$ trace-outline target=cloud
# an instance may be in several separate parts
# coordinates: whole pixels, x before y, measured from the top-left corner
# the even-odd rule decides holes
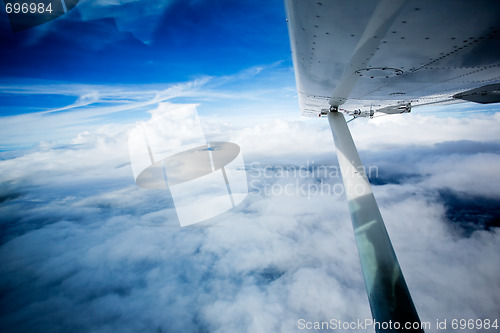
[[[87,131],[103,130],[103,124],[108,124],[107,128],[108,132],[114,127],[115,134],[130,126],[136,121],[144,118],[148,111],[154,110],[159,103],[178,97],[195,94],[207,81],[208,77],[183,83],[168,85],[154,85],[148,86],[134,85],[119,87],[100,85],[87,85],[79,84],[71,85],[60,83],[52,83],[43,86],[20,84],[2,88],[5,93],[16,95],[20,98],[24,95],[39,95],[50,94],[58,96],[73,95],[76,100],[73,104],[58,108],[36,112],[2,117],[0,125],[1,133],[2,149],[23,148],[35,144],[40,141],[52,141],[67,142],[78,134]]]
[[[164,13],[176,1],[150,1],[146,4],[136,0],[106,0],[104,1],[80,1],[78,8],[82,16],[82,20],[89,21],[106,18],[111,16],[115,18],[117,26],[120,31],[125,31],[133,33],[135,37],[144,42],[149,42],[153,33],[160,23],[161,13]],[[147,22],[150,24],[143,24]]]
[[[129,162],[125,132],[114,133],[101,130],[83,132],[66,145],[45,145],[0,161],[1,203],[0,289],[2,310],[0,328],[4,331],[122,331],[294,332],[299,319],[318,321],[334,319],[345,321],[371,318],[347,207],[342,193],[312,192],[321,184],[341,184],[337,173],[323,174],[314,171],[336,166],[331,135],[327,124],[321,120],[273,119],[247,126],[231,120],[217,126],[209,121],[204,124],[214,136],[224,136],[240,145],[249,169],[249,181],[254,187],[247,199],[238,207],[205,224],[179,229],[169,192],[144,190],[135,186]],[[444,188],[459,197],[463,191],[479,197],[499,200],[495,187],[500,141],[497,135],[483,136],[498,120],[497,116],[466,120],[445,119],[448,133],[457,133],[468,127],[470,141],[445,141],[442,134],[435,134],[434,117],[422,115],[413,122],[402,118],[404,128],[369,122],[352,126],[353,132],[360,134],[361,127],[372,132],[355,137],[365,163],[378,167],[382,181],[373,188],[421,319],[435,324],[436,319],[469,318],[498,318],[497,301],[500,295],[497,279],[500,269],[494,264],[500,239],[498,228],[478,227],[465,236],[447,216],[448,204],[439,194]],[[389,136],[404,130],[410,133],[418,128],[421,135],[396,141]]]
[[[0,82],[0,89],[12,104],[6,102],[2,107],[4,113],[10,115],[0,117],[0,150],[10,150],[30,147],[42,141],[47,142],[67,143],[80,133],[100,131],[109,134],[117,134],[141,120],[147,120],[160,103],[167,101],[178,103],[202,103],[199,112],[205,122],[214,129],[231,119],[245,126],[256,122],[256,115],[262,118],[271,119],[284,112],[293,116],[293,111],[287,109],[297,101],[289,92],[294,87],[280,85],[267,89],[270,83],[286,76],[292,77],[293,73],[277,64],[251,67],[231,75],[216,77],[202,76],[188,81],[170,84],[130,84],[116,85],[71,83],[47,80],[19,80]],[[11,109],[22,108],[25,113],[27,96],[37,101],[31,113],[14,114]],[[45,105],[47,96],[52,96],[51,100],[56,100],[60,106],[42,109],[39,105]],[[254,77],[259,84],[248,83],[250,77]],[[269,106],[276,111],[269,112]],[[67,104],[69,98],[72,102]]]
[[[500,119],[500,113],[489,114],[484,113],[471,117],[463,117],[463,113],[455,114],[454,110],[460,106],[454,105],[448,107],[444,107],[441,114],[415,110],[415,114],[407,114],[386,116],[370,120],[360,119],[350,123],[353,136],[361,149],[372,150],[389,149],[404,145],[432,145],[438,142],[448,141],[469,140],[479,142],[485,142],[498,139],[498,133],[494,130]],[[471,108],[470,104],[465,104],[461,107]],[[496,106],[489,111],[499,110]],[[482,131],[477,130],[482,127]]]

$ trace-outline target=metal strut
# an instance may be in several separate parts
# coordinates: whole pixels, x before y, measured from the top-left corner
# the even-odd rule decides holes
[[[332,107],[328,113],[328,118],[337,152],[338,159],[346,194],[357,246],[372,314],[375,324],[376,332],[423,332],[422,328],[412,328],[421,322],[420,321],[385,226],[355,145],[343,115]]]

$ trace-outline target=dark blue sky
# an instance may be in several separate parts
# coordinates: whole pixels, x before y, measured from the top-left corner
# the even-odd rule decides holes
[[[0,28],[0,43],[2,47],[0,71],[2,79],[7,80],[13,78],[40,79],[86,83],[107,83],[128,84],[178,82],[200,75],[227,75],[251,66],[271,63],[284,60],[291,65],[283,2],[279,0],[263,1],[242,1],[217,0],[213,1],[128,2],[120,5],[99,5],[83,1],[64,16],[34,28],[12,34],[5,12],[1,15]]]

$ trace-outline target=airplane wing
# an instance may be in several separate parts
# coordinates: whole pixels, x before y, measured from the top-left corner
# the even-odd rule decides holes
[[[321,110],[336,105],[346,109],[372,109],[398,114],[397,106],[411,104],[412,106],[460,99],[483,103],[500,102],[500,2],[487,0],[462,0],[446,1],[424,0],[342,1],[320,0],[286,0],[288,25],[300,107],[303,115],[316,117]]]
[[[415,307],[367,177],[342,111],[358,116],[372,116],[374,112],[395,113],[410,112],[412,106],[449,101],[463,100],[484,103],[500,102],[500,2],[484,0],[379,0],[285,0],[293,61],[300,107],[303,115],[310,116],[324,115],[328,118],[335,144],[369,302],[374,321],[381,323],[397,323],[393,328],[375,327],[375,332],[424,332]]]

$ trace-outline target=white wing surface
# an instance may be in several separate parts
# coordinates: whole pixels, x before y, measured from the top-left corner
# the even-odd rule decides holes
[[[321,109],[334,105],[342,105],[344,109],[380,108],[392,105],[411,103],[413,106],[461,98],[464,92],[480,88],[467,99],[479,102],[500,102],[500,2],[485,0],[472,1],[468,0],[441,1],[431,0],[398,0],[376,1],[365,0],[343,1],[321,0],[287,0],[286,5],[291,46],[301,110],[303,114],[317,116]]]

